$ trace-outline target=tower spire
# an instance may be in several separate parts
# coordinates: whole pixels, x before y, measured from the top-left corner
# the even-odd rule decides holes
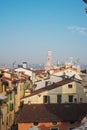
[[[46,72],[47,71],[51,69],[52,69],[52,52],[50,51],[48,51],[46,64],[45,67]]]

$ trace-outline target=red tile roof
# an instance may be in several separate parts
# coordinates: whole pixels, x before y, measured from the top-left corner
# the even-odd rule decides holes
[[[7,81],[12,81],[12,78],[4,77],[3,75],[2,80]]]
[[[41,69],[39,69],[34,71],[38,74],[46,73],[45,72],[45,70]]]
[[[19,112],[15,120],[15,123],[26,123],[41,122],[46,122],[61,121],[79,121],[86,115],[87,111],[87,103],[82,103],[84,104],[29,104],[31,105],[25,104],[23,107]]]

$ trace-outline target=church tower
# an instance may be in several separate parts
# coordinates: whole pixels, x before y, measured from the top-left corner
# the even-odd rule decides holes
[[[52,52],[50,51],[48,51],[46,64],[45,67],[46,72],[47,71],[51,69],[52,69]]]

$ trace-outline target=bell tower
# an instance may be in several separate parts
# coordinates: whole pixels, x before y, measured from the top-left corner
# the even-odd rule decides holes
[[[45,67],[46,72],[47,71],[51,69],[52,69],[52,52],[50,51],[48,51],[46,64]]]

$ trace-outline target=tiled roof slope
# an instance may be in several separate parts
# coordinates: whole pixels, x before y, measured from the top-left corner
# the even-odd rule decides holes
[[[79,121],[86,115],[87,111],[87,103],[82,103],[80,104],[32,104],[28,105],[30,104],[25,104],[21,110],[19,112],[15,120],[15,123],[23,123],[38,122],[45,122],[60,121]]]

